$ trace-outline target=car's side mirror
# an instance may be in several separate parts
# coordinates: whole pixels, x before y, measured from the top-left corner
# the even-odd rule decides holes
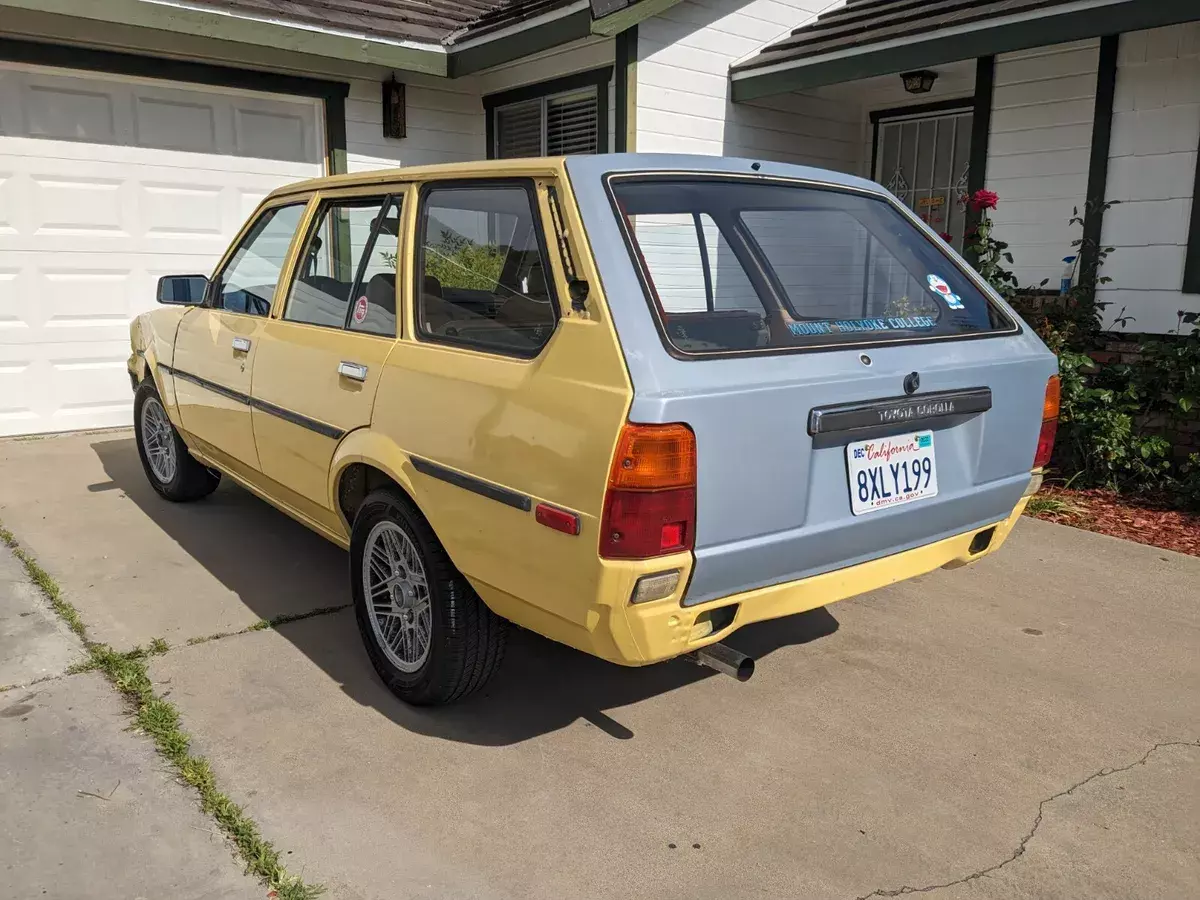
[[[208,286],[208,277],[200,275],[185,275],[181,276],[163,276],[158,280],[157,291],[157,301],[162,304],[179,305],[198,305],[202,303]]]

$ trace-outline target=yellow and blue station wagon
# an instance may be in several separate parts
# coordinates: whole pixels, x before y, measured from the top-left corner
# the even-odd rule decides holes
[[[212,275],[166,277],[158,284],[162,307],[133,321],[130,362],[138,449],[151,485],[169,501],[198,501],[228,477],[349,551],[351,588],[364,644],[379,675],[400,698],[415,704],[448,703],[480,688],[500,665],[508,622],[619,664],[637,666],[683,656],[745,679],[754,662],[720,642],[744,624],[798,613],[942,567],[971,563],[1001,546],[1037,485],[1053,444],[1058,398],[1055,357],[963,260],[878,184],[832,172],[749,160],[632,154],[504,161],[383,171],[304,182],[275,191],[260,205]]]

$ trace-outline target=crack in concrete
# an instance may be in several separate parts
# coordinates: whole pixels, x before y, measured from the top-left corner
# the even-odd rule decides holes
[[[907,885],[892,889],[878,888],[867,894],[858,896],[854,900],[869,900],[873,898],[890,898],[913,894],[927,893],[968,883],[987,876],[1007,866],[1023,856],[1042,822],[1046,807],[1053,802],[1071,794],[1095,780],[1128,771],[1147,762],[1152,755],[1163,748],[1182,746],[1191,747],[1200,747],[1200,740],[1192,741],[1168,741],[1155,744],[1138,759],[1126,765],[1113,768],[1105,767],[1069,787],[1041,801],[1031,827],[1011,854],[1000,862],[948,882],[917,887]]]
[[[354,604],[348,603],[340,605],[320,608],[297,614],[282,614],[269,619],[261,619],[257,622],[240,630],[216,633],[208,635],[189,638],[183,646],[193,646],[259,631],[277,629],[279,626],[301,621],[315,617],[333,614],[351,608]]]

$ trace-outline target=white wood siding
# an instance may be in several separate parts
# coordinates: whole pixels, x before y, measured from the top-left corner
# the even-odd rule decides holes
[[[404,140],[384,138],[382,131],[381,82],[358,79],[351,80],[346,106],[347,159],[349,172],[395,167],[482,159],[485,155],[485,141],[483,107],[476,85],[471,79],[454,80],[438,79],[413,73],[397,73],[398,79],[406,83],[407,136]]]
[[[758,50],[765,44],[812,20],[818,12],[841,3],[822,0],[688,0],[639,25],[637,80],[637,151],[741,156],[814,165],[851,172],[858,171],[862,136],[859,110],[813,94],[791,93],[740,104],[730,102],[728,72],[731,63]]]
[[[475,89],[480,96],[484,96],[555,79],[572,74],[614,65],[615,53],[615,41],[610,38],[591,38],[569,43],[552,50],[493,68],[479,74],[473,80]],[[610,152],[614,149],[615,109],[615,72],[608,85],[608,98],[607,147]],[[480,118],[482,128],[485,120]]]
[[[1178,310],[1200,311],[1200,296],[1182,294],[1181,289],[1200,133],[1200,23],[1121,35],[1111,143],[1107,198],[1121,202],[1106,212],[1102,243],[1115,249],[1102,273],[1114,279],[1112,284],[1102,287],[1102,299],[1113,303],[1106,312],[1110,319],[1122,309],[1135,318],[1126,328],[1132,332],[1164,333],[1178,328]]]
[[[1079,228],[1068,224],[1075,206],[1082,212],[1086,196],[1099,55],[1099,40],[1056,45],[997,57],[986,187],[1000,194],[999,208],[993,215],[996,238],[1007,241],[1015,258],[1014,270],[1024,286],[1037,287],[1043,279],[1049,279],[1049,287],[1056,287],[1063,272],[1063,258],[1075,253],[1070,243],[1081,236]]]

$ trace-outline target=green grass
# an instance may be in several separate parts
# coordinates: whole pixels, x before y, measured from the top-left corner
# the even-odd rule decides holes
[[[20,546],[12,533],[0,525],[0,539],[13,553],[23,565],[29,577],[41,591],[55,611],[81,640],[87,641],[85,626],[75,607],[62,597],[60,588],[50,575]]]
[[[147,667],[148,658],[168,652],[169,644],[161,638],[154,639],[148,647],[119,652],[107,645],[89,641],[85,626],[74,607],[64,599],[58,585],[18,543],[11,532],[0,526],[0,540],[12,550],[52,607],[84,643],[89,658],[69,669],[69,673],[100,670],[125,698],[136,726],[152,740],[160,754],[171,762],[180,778],[196,790],[202,810],[214,819],[235,847],[248,872],[258,877],[273,890],[280,900],[311,900],[325,892],[322,886],[307,883],[287,871],[275,846],[263,837],[255,823],[238,804],[220,790],[208,760],[191,752],[191,738],[183,728],[178,709],[155,692]],[[270,627],[285,616],[253,625],[249,631]]]

